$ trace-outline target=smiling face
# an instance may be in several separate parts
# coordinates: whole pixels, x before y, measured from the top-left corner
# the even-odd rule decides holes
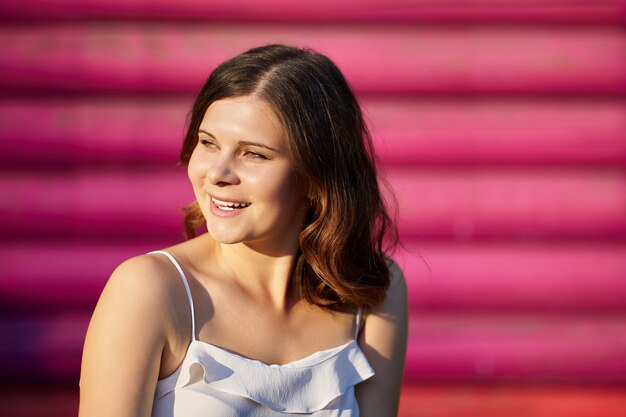
[[[188,164],[188,174],[198,203],[206,220],[208,232],[216,240],[223,243],[234,243],[265,244],[274,248],[295,246],[305,216],[303,187],[298,182],[290,159],[286,151],[284,134],[277,116],[266,103],[250,96],[216,100],[207,109],[199,128],[198,143],[194,149]]]

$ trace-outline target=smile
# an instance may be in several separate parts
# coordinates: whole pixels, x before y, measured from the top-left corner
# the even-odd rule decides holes
[[[251,203],[237,202],[228,201],[224,201],[211,197],[211,199],[215,206],[219,208],[220,210],[231,211],[238,209],[242,209],[247,207],[251,205]]]

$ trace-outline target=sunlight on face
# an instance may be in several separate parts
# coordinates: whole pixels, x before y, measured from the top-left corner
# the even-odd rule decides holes
[[[304,215],[303,204],[303,187],[298,182],[285,146],[285,135],[277,116],[266,103],[250,96],[219,100],[212,103],[206,111],[198,132],[198,141],[188,165],[188,175],[193,187],[195,195],[207,223],[208,231],[215,240],[224,243],[246,242],[273,246],[293,243],[301,229]]]

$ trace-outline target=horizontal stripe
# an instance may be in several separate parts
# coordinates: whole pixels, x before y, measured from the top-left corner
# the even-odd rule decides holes
[[[441,22],[491,21],[504,22],[580,22],[611,23],[625,20],[623,0],[583,1],[570,1],[548,0],[540,2],[528,0],[500,0],[496,3],[477,0],[440,0],[435,2],[427,0],[413,0],[409,2],[398,0],[355,0],[327,1],[311,3],[297,3],[287,0],[274,0],[259,2],[251,0],[232,0],[227,2],[183,0],[175,2],[154,2],[148,6],[140,0],[91,0],[77,3],[71,0],[57,0],[53,3],[45,1],[30,0],[27,4],[15,1],[6,1],[1,4],[0,12],[6,18],[52,19],[119,18],[156,18],[204,20],[286,21],[317,22],[339,21],[376,22],[386,21]]]
[[[413,25],[326,25],[322,26],[290,25],[212,24],[171,23],[159,25],[141,23],[97,22],[36,25],[32,26],[6,26],[0,29],[0,44],[4,45],[0,59],[0,87],[8,91],[81,93],[144,92],[187,92],[199,90],[213,68],[226,59],[251,47],[272,42],[283,42],[313,47],[333,59],[357,91],[383,93],[533,93],[587,93],[622,94],[626,88],[626,37],[620,27],[518,27],[514,26],[428,27]]]

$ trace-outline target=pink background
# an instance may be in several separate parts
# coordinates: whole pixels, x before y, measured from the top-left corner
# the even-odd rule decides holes
[[[57,0],[3,1],[0,5],[0,234],[0,402],[9,415],[75,416],[81,348],[89,316],[110,273],[123,259],[182,240],[181,207],[193,199],[183,168],[176,165],[186,117],[195,94],[216,64],[253,46],[277,41],[312,47],[330,56],[340,66],[363,105],[384,170],[399,199],[399,225],[406,248],[395,255],[405,270],[410,292],[410,335],[401,416],[619,416],[626,407],[626,154],[626,4],[624,0],[505,0],[494,2],[475,0],[343,0],[311,2],[234,0],[224,1]]]

